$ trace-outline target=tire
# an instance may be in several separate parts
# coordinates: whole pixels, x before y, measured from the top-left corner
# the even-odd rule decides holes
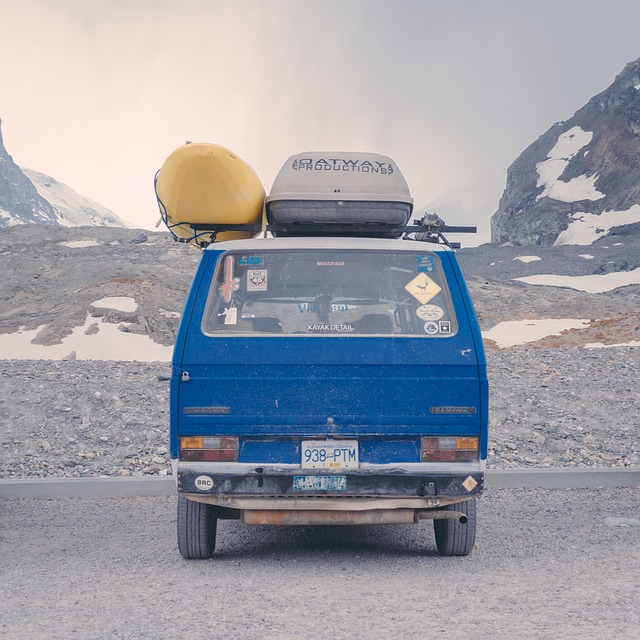
[[[180,495],[178,499],[177,516],[177,538],[179,551],[185,559],[206,559],[212,556],[215,548],[217,524],[217,519],[214,515],[214,510],[212,506],[207,504],[188,500],[185,496]]]
[[[457,520],[440,519],[442,520],[434,520],[434,527],[436,543],[439,554],[443,556],[465,556],[470,554],[474,547],[476,530],[476,499],[472,498],[467,501],[449,505],[445,509],[464,513],[467,517],[467,521],[464,525]]]

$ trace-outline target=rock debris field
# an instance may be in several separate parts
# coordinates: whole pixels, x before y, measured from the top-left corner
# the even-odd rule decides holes
[[[168,437],[170,364],[164,363],[144,363],[109,361],[76,361],[0,360],[0,478],[134,476],[171,475]],[[640,427],[637,381],[640,377],[640,349],[621,347],[604,349],[530,349],[488,353],[490,389],[490,435],[488,464],[489,468],[566,467],[623,467],[640,465],[640,449],[636,436]]]

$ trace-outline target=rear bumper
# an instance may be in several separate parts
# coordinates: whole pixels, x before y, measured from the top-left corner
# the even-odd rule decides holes
[[[177,463],[174,469],[179,493],[188,494],[191,499],[232,507],[236,505],[254,503],[266,504],[265,500],[280,508],[288,503],[306,502],[310,499],[319,506],[352,499],[366,499],[369,504],[394,501],[398,505],[412,501],[426,506],[456,502],[481,495],[484,487],[484,471],[479,463],[383,465],[368,465],[363,468],[329,472],[313,469],[302,469],[296,465],[256,465],[221,463]]]

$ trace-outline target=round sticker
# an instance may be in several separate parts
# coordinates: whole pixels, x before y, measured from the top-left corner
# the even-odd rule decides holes
[[[432,321],[431,321],[424,323],[424,331],[427,333],[431,335],[438,333],[439,329],[437,323]]]
[[[201,491],[207,491],[213,488],[213,480],[209,476],[201,475],[196,478],[194,483],[196,488]]]
[[[439,320],[444,317],[444,312],[442,308],[436,305],[430,304],[425,304],[420,306],[416,310],[416,314],[420,319],[425,320]]]

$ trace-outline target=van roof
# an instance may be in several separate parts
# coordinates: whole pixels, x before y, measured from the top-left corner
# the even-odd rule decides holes
[[[247,252],[274,249],[369,249],[376,250],[445,252],[452,250],[445,245],[432,242],[424,242],[402,239],[388,239],[355,237],[351,238],[345,237],[301,237],[267,238],[259,237],[246,240],[237,240],[218,242],[209,245],[205,250],[224,251],[235,250]]]

